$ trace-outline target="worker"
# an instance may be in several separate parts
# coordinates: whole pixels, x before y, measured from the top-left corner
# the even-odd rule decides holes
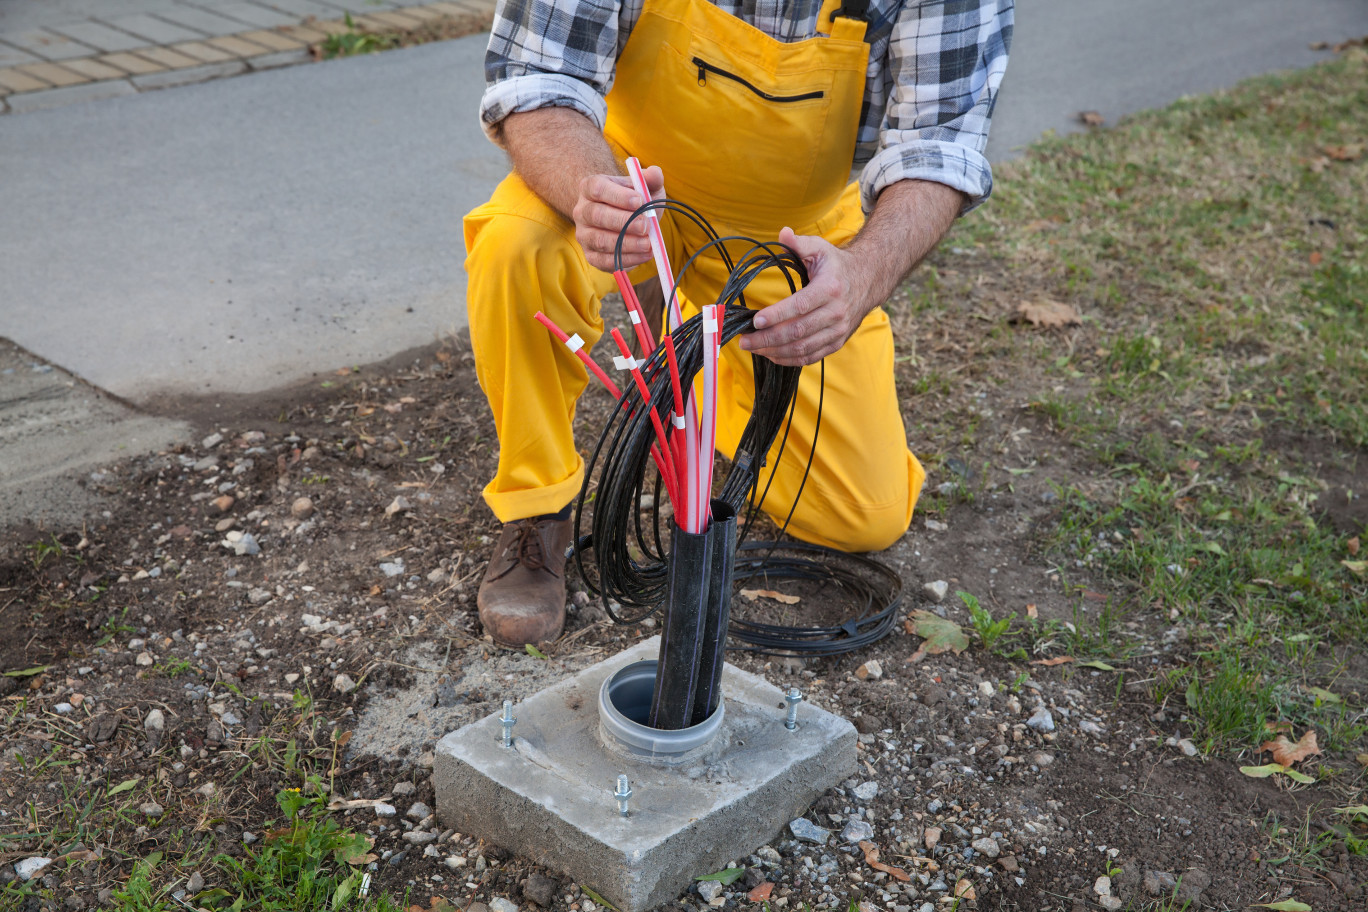
[[[624,159],[635,155],[645,166],[649,192],[693,205],[721,232],[786,243],[804,259],[811,283],[793,295],[777,269],[759,277],[746,291],[756,330],[724,348],[719,370],[718,451],[733,454],[753,402],[752,354],[799,367],[825,360],[825,371],[803,370],[794,421],[762,508],[782,521],[803,486],[787,530],[799,539],[849,551],[883,550],[905,534],[926,474],[908,446],[895,384],[893,338],[882,304],[961,216],[988,198],[993,177],[983,153],[1014,25],[1011,0],[695,0],[499,0],[485,62],[487,87],[479,109],[483,128],[509,155],[513,170],[464,221],[470,334],[478,378],[490,405],[499,442],[497,471],[482,494],[502,526],[477,597],[485,633],[509,646],[551,641],[564,624],[566,549],[571,537],[570,504],[582,487],[585,465],[571,432],[576,403],[588,383],[584,366],[533,317],[538,309],[590,347],[603,332],[600,299],[613,288],[614,248],[630,214],[644,202],[624,175]],[[727,274],[721,258],[704,256],[681,279],[686,318],[716,300]],[[689,220],[661,217],[669,259],[678,265],[707,241]],[[652,256],[643,218],[623,238],[622,263],[636,283],[650,277]],[[804,482],[821,397],[820,443]]]

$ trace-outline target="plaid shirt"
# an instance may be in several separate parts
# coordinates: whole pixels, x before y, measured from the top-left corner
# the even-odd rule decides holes
[[[969,197],[965,212],[987,199],[992,185],[991,169],[983,153],[998,89],[1006,66],[1014,16],[1014,0],[870,0],[866,38],[870,47],[862,114],[853,161],[860,174],[863,208],[869,212],[882,189],[903,178],[934,181],[956,188]],[[616,63],[641,12],[644,0],[499,0],[485,63],[487,86],[481,105],[481,121],[488,135],[498,143],[497,125],[510,114],[553,106],[573,107],[602,129],[606,114],[605,96],[612,87]],[[814,37],[822,0],[713,0],[717,7],[785,43]]]

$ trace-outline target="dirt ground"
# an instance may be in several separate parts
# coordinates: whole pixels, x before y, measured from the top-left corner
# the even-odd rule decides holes
[[[441,827],[404,808],[435,803],[428,774],[439,735],[658,631],[612,625],[574,576],[566,634],[542,658],[493,646],[480,632],[473,599],[497,524],[478,495],[492,469],[496,443],[464,338],[266,398],[161,403],[157,411],[194,422],[201,442],[107,467],[84,480],[104,505],[79,527],[9,526],[0,539],[0,669],[5,720],[0,735],[0,863],[68,855],[41,875],[50,899],[29,898],[27,908],[104,907],[140,857],[175,852],[212,883],[211,852],[234,852],[274,814],[273,793],[293,782],[287,750],[329,772],[336,795],[395,802],[400,815],[386,820],[365,809],[344,812],[348,823],[376,837],[376,886],[419,903],[438,895],[463,908],[497,899],[589,911],[595,904],[577,885],[481,842],[478,834],[443,833],[429,845],[403,835]],[[1363,910],[1368,862],[1328,834],[1334,795],[1240,775],[1235,761],[1186,752],[1181,707],[1155,699],[1154,681],[1191,658],[1189,640],[1160,613],[1078,570],[1061,579],[1059,556],[1045,553],[1041,534],[1064,510],[1054,484],[1086,484],[1090,466],[1073,458],[1040,414],[982,396],[973,376],[996,368],[973,354],[986,318],[1004,332],[1028,332],[972,296],[911,333],[922,363],[954,372],[957,382],[928,391],[903,367],[910,434],[932,469],[922,507],[905,539],[880,557],[904,578],[903,614],[920,608],[970,623],[954,591],[971,591],[997,616],[1011,611],[1104,629],[1132,646],[1120,670],[1008,661],[975,645],[961,654],[917,655],[921,639],[903,629],[863,652],[826,659],[782,659],[736,653],[732,661],[853,720],[861,733],[861,773],[819,800],[807,817],[832,833],[825,847],[797,840],[786,830],[747,863],[747,877],[713,897],[689,892],[681,907],[751,907],[746,892],[772,882],[771,905],[909,910],[958,909],[1242,908],[1294,895],[1320,912]],[[73,824],[70,798],[131,781],[130,804],[99,831]],[[607,395],[591,389],[576,420],[585,447],[606,415]],[[875,870],[842,830],[864,821],[893,873]],[[1090,328],[1041,335],[1041,345],[1088,349]],[[973,416],[974,434],[956,437],[927,415]],[[1029,473],[977,472],[987,458],[1040,468]],[[951,592],[940,604],[923,586],[940,580]],[[1276,851],[1305,827],[1301,853]],[[1366,671],[1357,658],[1348,678],[1362,690]],[[1353,767],[1352,757],[1325,756],[1326,764]],[[941,253],[941,270],[953,274],[953,253]],[[1019,377],[1022,391],[1046,380]]]

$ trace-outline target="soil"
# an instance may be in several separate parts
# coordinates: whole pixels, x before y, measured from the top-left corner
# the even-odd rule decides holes
[[[385,820],[367,808],[345,811],[347,822],[376,836],[375,886],[424,905],[438,895],[463,908],[498,897],[589,912],[595,903],[570,882],[467,834],[442,833],[435,856],[398,837],[431,824],[403,816],[414,801],[435,806],[429,775],[435,738],[657,631],[647,624],[614,627],[573,577],[567,630],[543,658],[496,646],[481,635],[473,600],[497,525],[479,495],[495,461],[496,442],[464,338],[439,346],[268,397],[158,402],[157,411],[195,424],[198,442],[107,467],[84,480],[102,504],[79,528],[10,524],[0,539],[0,669],[37,672],[0,678],[6,722],[0,733],[0,862],[87,848],[42,875],[55,907],[105,906],[136,860],[155,851],[235,852],[275,814],[274,792],[292,783],[281,759],[285,744],[328,771],[336,795],[395,802],[400,815]],[[1144,645],[1120,672],[1009,661],[975,647],[961,654],[919,655],[920,638],[903,630],[857,654],[809,660],[735,654],[734,662],[853,720],[861,733],[859,775],[821,798],[807,816],[833,833],[826,847],[781,834],[713,904],[748,908],[747,889],[773,882],[770,906],[918,910],[961,892],[960,909],[1078,910],[1110,907],[1096,880],[1111,871],[1110,895],[1136,908],[1176,893],[1194,908],[1235,909],[1294,896],[1320,912],[1365,909],[1368,862],[1334,837],[1291,859],[1274,855],[1273,821],[1320,836],[1333,822],[1334,793],[1241,776],[1236,759],[1186,755],[1179,711],[1152,698],[1157,675],[1190,659],[1161,616],[1102,582],[1072,574],[1067,586],[1039,541],[1061,507],[1050,482],[1083,485],[1090,475],[1038,413],[981,397],[989,336],[977,328],[985,318],[1011,329],[989,301],[972,299],[917,337],[918,370],[959,370],[953,387],[918,393],[906,368],[909,433],[934,454],[925,508],[901,543],[878,557],[903,575],[906,611],[926,609],[969,624],[954,590],[976,592],[988,609],[1072,621],[1075,612],[1116,611],[1118,635]],[[65,789],[87,794],[137,777],[163,810],[98,833],[61,829]],[[875,870],[840,831],[853,820],[868,821],[889,872]],[[576,417],[581,442],[590,442],[608,407],[607,394],[591,389]],[[973,440],[951,440],[934,415],[975,416]],[[990,461],[1039,467],[1028,475],[975,469]],[[943,579],[952,594],[940,604],[922,587]],[[1357,771],[1353,757],[1330,755],[1324,765]],[[1086,350],[1090,330],[1078,329],[1067,343]],[[677,904],[696,909],[706,901],[691,891]],[[1028,725],[1047,709],[1054,731]],[[73,834],[56,845],[42,842],[52,830]]]

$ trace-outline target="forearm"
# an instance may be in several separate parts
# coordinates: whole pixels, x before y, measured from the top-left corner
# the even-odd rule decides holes
[[[943,184],[918,180],[901,180],[884,189],[860,233],[845,247],[865,267],[864,287],[857,303],[862,317],[887,300],[910,271],[925,258],[949,230],[964,201],[964,193]]]
[[[601,132],[588,118],[573,109],[561,107],[550,107],[509,115],[501,124],[503,138],[514,168],[526,183],[545,201],[568,219],[572,219],[585,179],[597,175],[615,175],[624,173]]]

